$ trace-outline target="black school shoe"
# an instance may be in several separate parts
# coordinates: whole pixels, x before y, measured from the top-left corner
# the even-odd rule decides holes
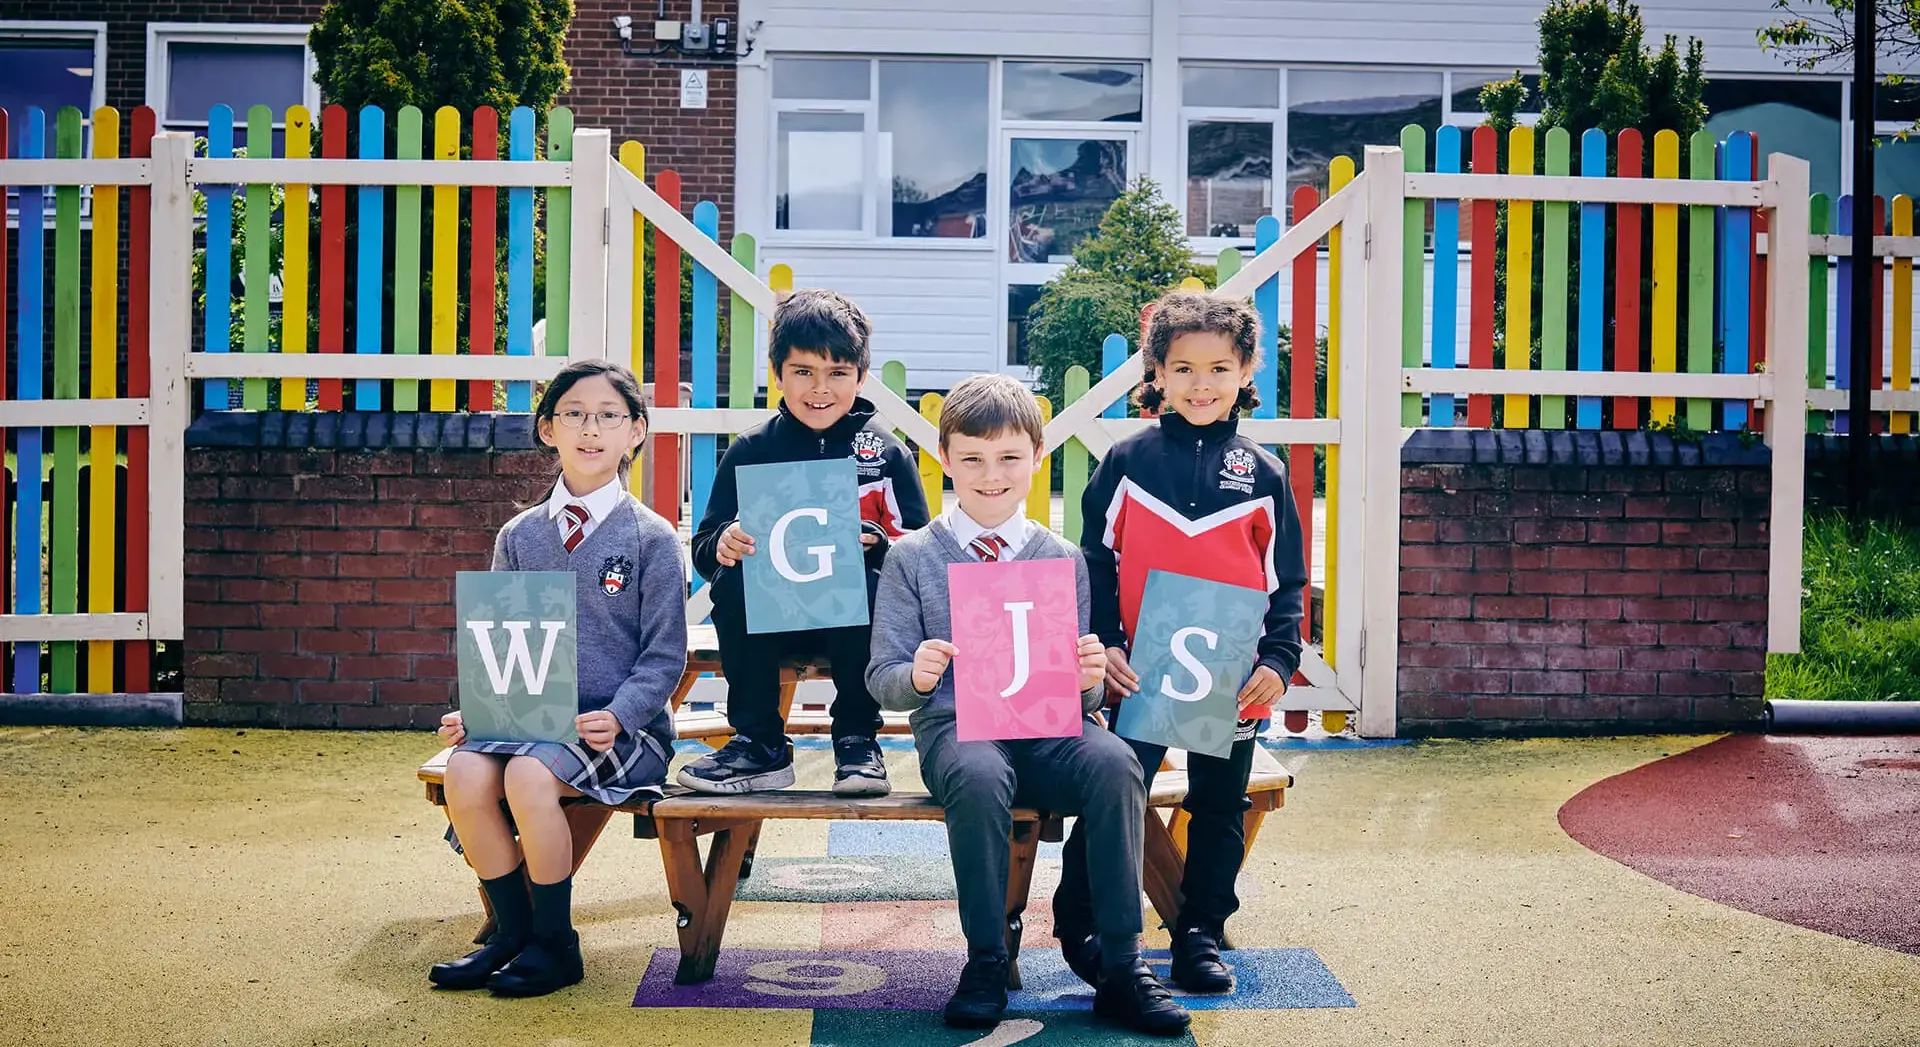
[[[1174,1001],[1171,994],[1152,972],[1145,960],[1139,958],[1130,969],[1103,972],[1095,995],[1094,1012],[1101,1017],[1122,1024],[1135,1031],[1150,1035],[1169,1037],[1183,1035],[1192,1020],[1189,1013]]]
[[[577,934],[570,934],[564,939],[534,938],[520,954],[487,981],[487,986],[495,995],[511,997],[530,997],[548,994],[583,980],[583,961]]]
[[[1218,933],[1209,928],[1191,927],[1174,932],[1171,947],[1172,956],[1171,977],[1175,984],[1185,991],[1198,994],[1222,994],[1234,992],[1236,980],[1222,960]]]
[[[509,964],[524,950],[526,943],[524,936],[506,934],[497,930],[481,948],[459,959],[434,965],[429,972],[429,980],[439,987],[450,990],[472,990],[485,988],[491,976]]]
[[[1091,987],[1098,989],[1100,981],[1101,961],[1101,951],[1097,934],[1089,930],[1056,928],[1056,936],[1059,940],[1063,958],[1072,972]]]
[[[992,1028],[1000,1022],[1008,1003],[1007,987],[1009,964],[1007,956],[994,954],[970,957],[962,972],[957,989],[946,1005],[944,1013],[945,1023],[950,1027],[966,1029]]]
[[[878,797],[890,794],[890,784],[881,751],[875,739],[862,736],[849,736],[833,741],[837,770],[832,790],[837,796],[856,797]]]
[[[683,767],[676,777],[678,783],[695,792],[711,794],[736,794],[785,788],[795,782],[791,744],[783,741],[777,748],[760,744],[742,735],[735,735],[725,746]]]

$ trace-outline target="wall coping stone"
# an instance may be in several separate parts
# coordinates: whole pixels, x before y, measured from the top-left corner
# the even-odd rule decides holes
[[[252,448],[346,450],[452,450],[493,451],[538,449],[531,413],[288,412],[210,411],[195,419],[186,432],[187,448]]]

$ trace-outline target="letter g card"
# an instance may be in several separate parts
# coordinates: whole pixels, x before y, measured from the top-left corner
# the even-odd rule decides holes
[[[743,466],[737,470],[741,528],[755,541],[755,553],[742,561],[747,631],[757,634],[867,625],[869,618],[856,473],[852,458]]]
[[[1082,712],[1079,683],[1077,582],[1074,561],[1067,559],[949,564],[950,609],[956,654],[952,669],[956,691],[956,728],[961,741],[1078,736]]]
[[[1263,591],[1159,571],[1149,572],[1128,660],[1140,679],[1140,691],[1121,701],[1114,729],[1120,736],[1222,758],[1230,756],[1238,714],[1238,695],[1253,669],[1269,596]]]

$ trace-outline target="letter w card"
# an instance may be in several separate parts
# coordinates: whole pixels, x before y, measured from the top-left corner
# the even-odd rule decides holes
[[[574,720],[578,713],[576,575],[571,572],[462,571],[456,573],[456,644],[460,706],[467,735],[473,741],[541,742],[578,742]]]
[[[1072,559],[949,564],[950,611],[953,630],[957,730],[960,741],[1074,736],[1080,734],[1082,711],[1079,684],[1077,579]]]
[[[1254,666],[1270,596],[1263,591],[1159,571],[1150,571],[1144,588],[1140,614],[1128,659],[1140,682],[1140,691],[1121,701],[1114,730],[1124,737],[1222,758],[1230,756],[1238,718],[1238,696]]]
[[[755,553],[742,561],[747,628],[756,634],[868,625],[870,612],[863,554],[856,468],[852,458],[742,466],[737,472],[741,528],[755,541]]]

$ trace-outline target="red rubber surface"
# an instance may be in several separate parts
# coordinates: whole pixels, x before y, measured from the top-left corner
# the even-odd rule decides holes
[[[1588,848],[1686,892],[1778,920],[1909,953],[1920,954],[1920,737],[1794,737],[1735,735],[1601,781],[1567,801],[1558,814],[1563,829]]]

